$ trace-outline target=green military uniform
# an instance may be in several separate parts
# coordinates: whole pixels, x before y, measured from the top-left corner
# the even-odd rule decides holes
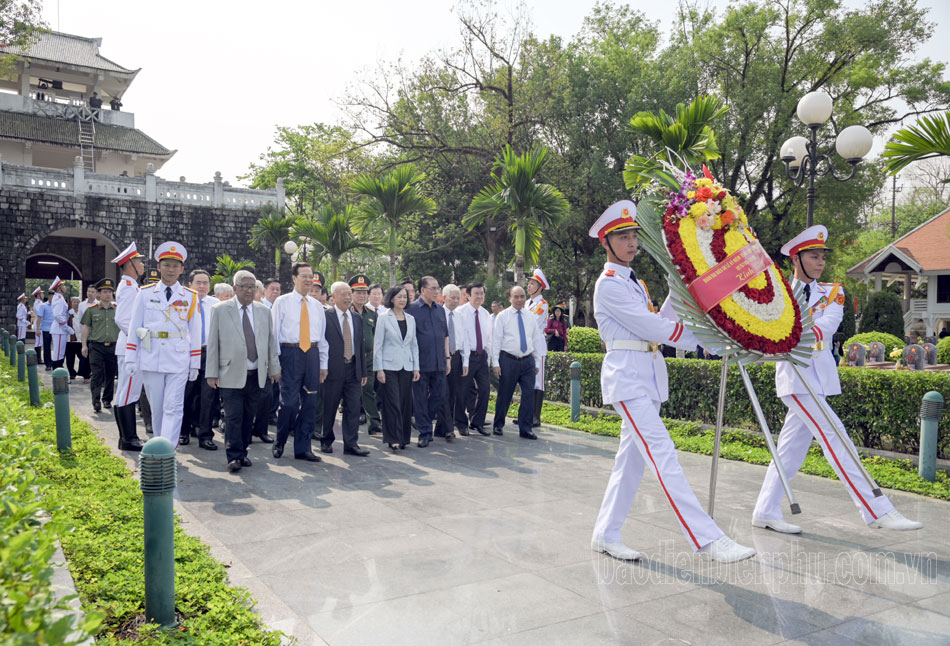
[[[362,389],[362,406],[368,425],[368,434],[374,434],[381,433],[381,420],[377,402],[375,373],[372,369],[375,332],[377,321],[377,313],[364,304],[361,312],[354,305],[350,308],[361,316],[363,323],[363,345],[366,363],[370,368],[367,372],[366,382]],[[370,282],[367,276],[363,274],[356,274],[348,282],[353,291],[363,291],[368,294]]]
[[[81,324],[89,329],[85,342],[90,368],[90,391],[95,412],[100,413],[102,405],[110,408],[113,397],[115,382],[118,370],[115,348],[120,330],[115,321],[116,307],[113,301],[107,308],[100,302],[87,308],[82,317]],[[95,286],[97,290],[115,290],[115,282],[109,279],[102,279]]]

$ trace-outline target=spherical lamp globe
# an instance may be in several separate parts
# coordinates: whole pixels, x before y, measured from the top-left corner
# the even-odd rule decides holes
[[[815,91],[804,95],[800,100],[797,107],[797,114],[799,118],[804,124],[809,126],[822,124],[830,118],[832,111],[833,103],[831,97],[827,93],[820,91]]]
[[[847,160],[857,160],[862,158],[867,155],[871,148],[873,143],[873,136],[869,130],[865,127],[860,125],[853,125],[842,130],[836,138],[836,149],[839,155]]]

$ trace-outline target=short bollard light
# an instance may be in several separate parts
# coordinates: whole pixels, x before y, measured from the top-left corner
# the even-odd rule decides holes
[[[140,485],[143,493],[145,554],[144,558],[145,580],[145,618],[164,627],[176,626],[174,574],[174,541],[173,494],[177,478],[177,466],[175,448],[166,438],[154,437],[147,442],[140,453]]]
[[[2,338],[2,346],[4,355],[9,356],[10,352],[10,344],[9,346],[10,339],[10,335],[8,330],[4,329],[2,331],[3,340]]]
[[[944,398],[939,392],[929,391],[923,397],[920,412],[921,429],[920,434],[919,462],[918,471],[920,477],[931,482],[936,480],[936,462],[938,431],[938,424],[943,412]]]
[[[9,355],[9,362],[11,366],[17,365],[16,364],[16,359],[17,361],[16,353],[12,352]],[[17,341],[17,346],[18,346],[24,342],[21,341]]]
[[[40,406],[39,381],[37,370],[37,355],[35,349],[30,349],[25,352],[26,363],[28,376],[30,404],[33,406]]]
[[[69,391],[69,372],[64,368],[56,368],[52,374],[52,387],[54,395],[57,447],[59,451],[71,449],[71,437]]]
[[[15,360],[17,367],[17,378],[19,382],[24,382],[26,378],[25,351],[25,346],[23,341],[17,341],[15,353],[11,354],[11,366]]]
[[[571,383],[571,392],[570,396],[571,406],[571,420],[576,423],[580,418],[580,403],[581,393],[580,389],[581,369],[581,364],[577,360],[571,363],[570,371]]]

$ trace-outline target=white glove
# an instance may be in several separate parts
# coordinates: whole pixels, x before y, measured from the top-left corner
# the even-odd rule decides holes
[[[130,376],[135,374],[136,370],[137,370],[137,366],[135,362],[128,362],[124,365],[126,365],[126,371]]]
[[[195,381],[198,377],[199,369],[195,368],[190,368],[189,373],[188,381],[191,382]]]

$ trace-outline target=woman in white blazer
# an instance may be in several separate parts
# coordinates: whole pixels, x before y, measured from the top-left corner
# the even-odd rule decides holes
[[[373,369],[381,386],[383,405],[382,409],[383,439],[395,453],[396,448],[405,449],[411,438],[411,427],[410,422],[412,411],[411,382],[419,380],[419,357],[414,318],[403,311],[408,302],[408,293],[403,286],[395,286],[388,291],[383,304],[388,310],[377,319],[374,346]]]

